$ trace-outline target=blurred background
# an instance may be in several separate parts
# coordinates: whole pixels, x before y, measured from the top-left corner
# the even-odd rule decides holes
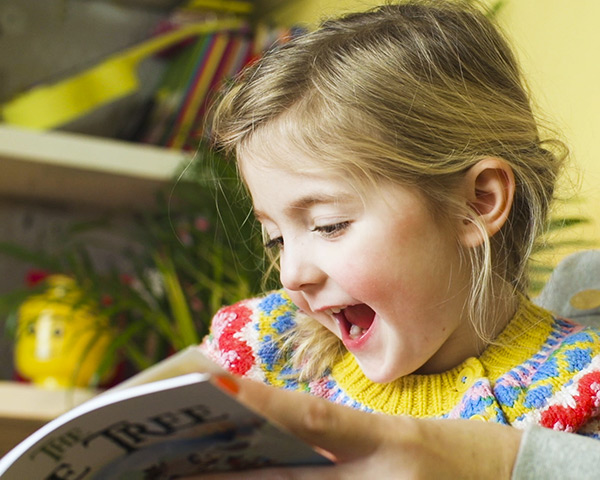
[[[99,310],[99,318],[109,317],[118,339],[103,368],[110,371],[125,358],[132,372],[200,338],[215,308],[260,290],[261,249],[252,224],[237,228],[249,209],[232,182],[219,191],[211,179],[215,173],[226,179],[234,175],[204,144],[204,113],[216,89],[272,46],[306,30],[330,15],[373,7],[379,2],[363,0],[264,0],[260,1],[142,0],[4,0],[0,4],[0,206],[0,293],[4,327],[0,348],[0,378],[28,382],[13,366],[14,346],[19,330],[19,306],[33,296],[50,294],[45,279],[61,273],[75,278],[76,308],[88,302]],[[600,15],[600,4],[593,0],[566,2],[559,0],[487,0],[519,55],[539,112],[571,148],[571,163],[561,184],[560,201],[554,214],[557,227],[550,233],[549,244],[536,258],[534,295],[558,261],[577,249],[597,247],[600,236],[600,146],[595,139],[600,122],[599,65],[596,60],[600,39],[596,23]],[[227,211],[220,211],[215,203],[220,194],[227,202]],[[97,386],[102,375],[89,381]]]

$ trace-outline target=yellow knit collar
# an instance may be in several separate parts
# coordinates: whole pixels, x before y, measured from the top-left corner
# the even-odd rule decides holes
[[[496,339],[478,358],[470,357],[455,367],[443,373],[426,375],[409,375],[389,383],[380,384],[370,381],[363,373],[353,355],[349,351],[333,366],[332,375],[349,396],[375,411],[391,414],[405,414],[417,417],[441,416],[457,405],[465,390],[464,385],[465,379],[487,377],[492,385],[500,376],[523,362],[539,351],[547,339],[552,328],[552,317],[550,313],[523,298],[514,317]]]

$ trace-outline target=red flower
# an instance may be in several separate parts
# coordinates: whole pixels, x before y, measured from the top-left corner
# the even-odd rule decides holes
[[[123,284],[127,286],[131,286],[132,285],[134,281],[134,277],[128,274],[124,273],[120,275],[120,280]]]
[[[109,295],[107,294],[103,294],[100,300],[100,304],[104,307],[107,307],[113,304],[114,303],[114,299]]]
[[[45,280],[51,273],[45,270],[37,269],[32,269],[27,272],[26,277],[26,283],[28,287],[33,287],[37,285],[41,282]]]
[[[210,223],[207,218],[200,216],[194,220],[194,227],[199,231],[203,232],[207,232],[210,228]]]

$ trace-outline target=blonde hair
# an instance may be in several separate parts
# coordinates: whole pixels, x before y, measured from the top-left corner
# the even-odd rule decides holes
[[[473,286],[467,307],[476,332],[485,339],[491,304],[498,278],[520,293],[527,293],[526,265],[536,239],[544,227],[559,170],[566,151],[559,141],[542,139],[517,62],[504,36],[483,11],[466,2],[418,1],[387,5],[324,22],[319,28],[273,50],[244,72],[223,97],[215,111],[213,132],[217,145],[230,154],[242,155],[257,131],[266,139],[270,128],[283,128],[291,143],[319,162],[320,167],[348,171],[357,182],[387,180],[419,188],[440,220],[459,218],[476,222],[476,215],[455,198],[453,188],[471,166],[486,157],[500,157],[510,164],[515,176],[516,191],[509,219],[499,233],[465,254],[472,267]],[[293,335],[300,359],[311,356],[322,360],[306,367],[312,374],[331,362],[340,349],[336,338],[324,340],[316,321],[302,321]]]

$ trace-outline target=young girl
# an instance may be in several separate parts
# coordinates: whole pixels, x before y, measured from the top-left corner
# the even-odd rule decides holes
[[[532,247],[544,224],[564,153],[560,143],[541,137],[516,60],[503,37],[483,13],[461,2],[408,1],[326,22],[321,27],[274,50],[246,71],[224,97],[216,110],[214,130],[218,144],[235,157],[265,236],[265,243],[280,271],[281,290],[222,309],[214,318],[211,332],[201,346],[210,356],[233,373],[279,387],[306,392],[360,410],[428,419],[475,419],[523,428],[534,425],[599,437],[600,337],[597,331],[551,315],[528,300],[526,267]]]

